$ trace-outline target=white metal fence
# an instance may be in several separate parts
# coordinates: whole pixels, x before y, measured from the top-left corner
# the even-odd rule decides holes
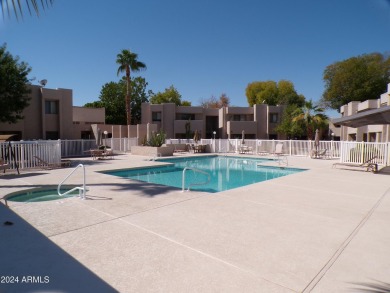
[[[72,157],[78,157],[83,156],[90,155],[89,150],[98,148],[95,140],[62,140],[60,141],[61,145],[61,155],[63,158]]]
[[[35,156],[50,164],[55,164],[60,163],[61,158],[89,156],[89,150],[97,148],[95,140],[75,140],[39,141],[30,141],[10,142],[0,143],[0,157],[10,164],[11,169],[15,169],[17,164],[21,169],[38,167],[39,163]],[[320,141],[319,150],[327,150],[328,157],[335,158],[339,158],[339,162],[354,163],[360,164],[370,159],[379,165],[385,166],[390,165],[390,143],[341,142],[337,141]],[[277,144],[283,143],[283,153],[292,156],[309,156],[314,147],[314,141],[292,140],[245,140],[245,145],[251,149],[254,154],[273,153]],[[241,139],[201,139],[200,144],[210,145],[210,151],[214,153],[234,153],[238,151],[242,143]],[[110,138],[103,141],[105,145],[111,148],[116,152],[129,152],[132,146],[138,145],[138,138]],[[191,139],[167,139],[166,144],[191,144],[195,142]]]
[[[284,154],[294,156],[309,156],[312,150],[315,149],[314,141],[302,140],[253,140],[245,139],[245,146],[253,150],[253,153],[257,154],[268,153],[273,153],[277,144],[283,143],[283,147],[282,149]],[[198,143],[203,144],[210,144],[212,152],[219,153],[233,153],[238,151],[242,143],[241,139],[217,139],[215,140],[211,139],[203,139]],[[340,150],[341,142],[337,141],[320,141],[319,147],[318,149],[327,151],[327,156],[334,158],[340,158]],[[176,139],[167,139],[166,144],[188,143],[192,144],[194,140]]]
[[[98,147],[95,140],[61,140],[61,154],[63,158],[70,157],[80,157],[90,155],[89,151]],[[117,152],[128,152],[131,150],[131,146],[135,146],[138,145],[138,138],[110,138],[108,139],[103,139],[103,144]]]
[[[369,160],[373,163],[380,165],[390,165],[389,155],[390,147],[390,143],[379,143],[357,142],[341,142],[340,159],[341,162],[362,164]]]
[[[10,142],[0,143],[0,157],[10,164],[12,170],[17,168],[17,167],[21,169],[37,167],[40,164],[38,158],[50,164],[59,164],[61,161],[61,141],[19,141],[17,142]]]
[[[111,148],[115,151],[120,152],[130,152],[132,146],[137,146],[138,144],[138,138],[112,138],[108,139],[103,139],[103,144],[110,147]]]

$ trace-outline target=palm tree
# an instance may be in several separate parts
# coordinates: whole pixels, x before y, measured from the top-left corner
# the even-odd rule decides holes
[[[0,0],[0,4],[3,18],[4,21],[5,15],[6,10],[9,18],[10,16],[10,10],[14,10],[15,15],[18,21],[19,20],[19,16],[23,18],[23,7],[22,9],[23,4],[21,0]],[[25,0],[26,5],[28,10],[31,16],[33,10],[35,12],[38,17],[39,15],[39,7],[38,3],[40,2],[43,10],[54,2],[54,0],[43,0],[39,1],[35,0]]]
[[[117,56],[116,62],[119,66],[117,73],[118,76],[122,72],[126,72],[126,79],[127,85],[125,102],[126,100],[126,110],[127,124],[130,125],[131,123],[131,96],[130,73],[131,71],[136,72],[140,71],[142,69],[146,68],[145,64],[137,60],[138,56],[136,53],[133,53],[129,50],[123,49]]]
[[[324,113],[324,109],[323,109],[318,106],[313,105],[312,100],[308,101],[305,101],[303,108],[298,108],[292,115],[292,122],[297,123],[304,126],[306,129],[308,139],[313,139],[313,136],[315,129],[324,127],[326,125],[328,118]]]

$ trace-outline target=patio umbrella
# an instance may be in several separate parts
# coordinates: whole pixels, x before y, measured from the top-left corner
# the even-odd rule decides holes
[[[101,146],[102,144],[102,133],[101,129],[97,129],[97,135],[96,139],[95,137],[97,146]]]
[[[316,129],[315,134],[315,138],[314,143],[316,154],[318,153],[319,145],[319,139],[320,141],[319,135],[319,131],[320,130]]]
[[[146,138],[148,142],[150,139],[150,123],[147,123]]]
[[[246,131],[242,130],[242,137],[241,144],[245,144],[245,132]]]
[[[197,142],[201,139],[200,138],[198,130],[195,130],[194,136],[193,139],[195,142],[195,143],[199,143]]]

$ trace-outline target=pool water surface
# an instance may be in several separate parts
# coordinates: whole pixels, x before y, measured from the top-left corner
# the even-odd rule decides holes
[[[149,168],[115,170],[102,172],[102,173],[145,182],[164,185],[182,189],[182,178],[184,168],[195,168],[201,170],[202,174],[191,169],[185,171],[185,189],[188,189],[213,193],[236,188],[300,172],[305,171],[305,169],[289,168],[270,166],[261,166],[261,163],[265,163],[270,161],[270,159],[261,159],[223,156],[204,156],[200,157],[175,158],[171,159],[161,159],[155,162],[159,162],[172,163],[168,165]],[[205,184],[201,184],[208,181],[209,176],[211,180]]]
[[[77,190],[63,196],[59,196],[57,192],[57,189],[36,189],[32,190],[29,190],[18,192],[13,193],[8,195],[6,198],[7,201],[18,202],[38,202],[49,201],[67,198],[72,197],[79,194]],[[61,189],[61,192],[64,192],[70,190],[70,188],[66,188],[68,189]]]

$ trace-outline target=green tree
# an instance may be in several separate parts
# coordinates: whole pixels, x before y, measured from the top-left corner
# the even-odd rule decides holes
[[[131,90],[130,77],[131,71],[136,72],[140,71],[142,69],[146,68],[145,64],[137,60],[138,56],[137,54],[125,49],[120,52],[117,56],[116,62],[119,66],[117,73],[118,76],[121,72],[125,72],[126,82],[126,99],[125,97],[126,111],[127,125],[131,125]]]
[[[28,87],[29,81],[27,77],[31,69],[26,62],[19,62],[19,57],[13,57],[6,49],[6,44],[0,47],[0,122],[16,123],[18,120],[23,119],[22,112],[28,105],[29,98],[27,96],[30,91]]]
[[[286,135],[288,139],[300,138],[304,136],[306,132],[306,130],[301,123],[294,123],[292,120],[294,116],[295,115],[293,114],[298,112],[300,108],[296,105],[292,104],[286,107],[283,113],[280,124],[275,128],[276,132]]]
[[[299,107],[303,106],[305,102],[305,97],[302,95],[297,93],[292,82],[284,80],[280,80],[278,83],[278,104],[283,105],[295,105]]]
[[[377,53],[372,53],[350,58],[343,61],[337,62],[327,66],[324,71],[323,78],[325,82],[325,90],[320,103],[326,108],[331,108],[339,111],[341,106],[352,101],[364,101],[368,99],[377,99],[382,93],[386,91],[387,85],[390,81],[390,57]]]
[[[277,103],[277,83],[273,81],[261,81],[257,82],[249,83],[246,89],[246,94],[249,106],[253,106],[255,104],[261,104],[276,105]]]
[[[105,122],[108,124],[114,124],[123,125],[127,123],[127,119],[125,103],[123,97],[126,92],[127,84],[127,80],[123,79],[118,82],[111,82],[107,83],[102,87],[99,98],[101,100],[83,105],[87,107],[101,108],[104,107],[106,112],[106,118]],[[141,104],[144,102],[148,102],[148,94],[146,91],[147,83],[144,78],[140,77],[131,78],[132,96],[133,97],[131,107],[131,119],[132,124],[138,124],[141,120]]]
[[[5,13],[7,10],[7,14],[9,18],[10,16],[10,10],[13,10],[18,21],[19,17],[23,18],[23,10],[25,10],[25,6],[24,8],[23,5],[22,1],[18,0],[0,0],[0,3],[3,19],[5,18]],[[39,1],[35,0],[25,0],[26,5],[30,15],[32,15],[32,11],[34,11],[38,17],[39,15],[40,9],[44,10],[50,6],[51,6],[54,1],[55,0],[47,0],[43,1],[43,0]],[[41,3],[42,8],[39,7],[39,3]]]
[[[182,97],[181,95],[176,88],[172,85],[168,88],[166,88],[164,92],[160,92],[151,95],[150,102],[152,104],[173,103],[177,105],[178,106],[191,106],[191,103],[188,101],[182,101]]]
[[[308,139],[314,139],[314,133],[315,129],[320,129],[326,126],[328,122],[328,117],[324,113],[324,109],[318,106],[314,105],[311,100],[305,102],[303,107],[296,109],[292,114],[292,122],[298,124],[298,126],[303,126],[306,130],[306,134]]]
[[[217,108],[228,107],[230,104],[230,98],[224,93],[222,93],[218,101],[215,97],[216,96],[212,96],[208,99],[201,99],[200,104],[201,107],[206,108]]]
[[[297,93],[291,81],[282,80],[277,83],[274,81],[263,81],[253,82],[249,84],[246,89],[246,94],[249,106],[253,106],[255,104],[282,105],[296,104],[294,105],[302,106],[305,100],[304,96]]]
[[[133,98],[131,102],[131,119],[132,124],[137,124],[141,123],[141,116],[142,110],[141,112],[142,103],[144,103],[149,102],[149,98],[152,93],[151,91],[146,91],[148,84],[144,78],[140,77],[135,78],[131,80],[131,85],[133,93],[132,94]]]

